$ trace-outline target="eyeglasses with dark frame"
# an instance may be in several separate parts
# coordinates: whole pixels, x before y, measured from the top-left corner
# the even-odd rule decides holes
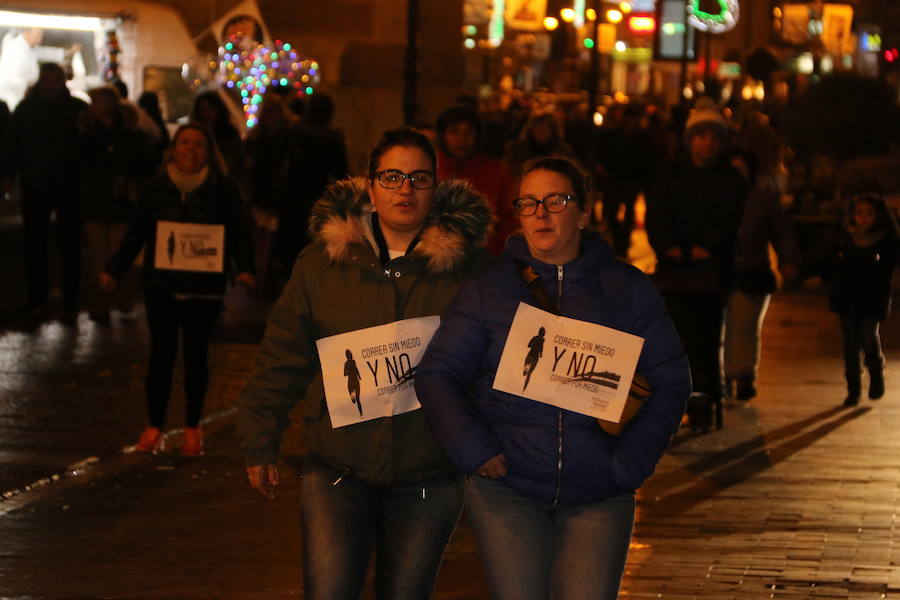
[[[543,205],[545,210],[550,213],[557,213],[565,211],[568,204],[576,199],[573,194],[552,193],[539,200],[530,196],[525,196],[517,198],[513,201],[513,206],[519,216],[529,216],[536,213],[538,205]]]
[[[435,182],[434,172],[423,170],[419,170],[407,173],[394,169],[387,169],[375,172],[375,178],[383,189],[396,189],[402,187],[404,180],[408,179],[412,187],[419,190],[430,189],[434,186]]]

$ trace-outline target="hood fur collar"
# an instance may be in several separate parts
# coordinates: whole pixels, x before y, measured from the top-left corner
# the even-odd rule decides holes
[[[444,180],[437,185],[431,210],[412,254],[427,257],[427,269],[433,272],[446,272],[459,268],[471,253],[484,245],[491,220],[491,212],[485,199],[462,180]],[[336,182],[327,189],[324,196],[314,205],[309,223],[309,231],[312,238],[322,242],[329,259],[334,262],[344,259],[351,244],[368,244],[376,248],[372,232],[371,219],[373,208],[368,196],[367,181],[361,177]]]

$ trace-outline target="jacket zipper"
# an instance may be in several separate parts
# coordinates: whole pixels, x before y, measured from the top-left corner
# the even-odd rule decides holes
[[[553,502],[553,507],[557,506],[559,502],[561,492],[563,459],[563,413],[562,409],[558,409],[557,422],[558,444],[557,477],[556,490]],[[563,277],[563,265],[557,265],[558,294],[557,299],[557,314],[561,313],[561,309]]]

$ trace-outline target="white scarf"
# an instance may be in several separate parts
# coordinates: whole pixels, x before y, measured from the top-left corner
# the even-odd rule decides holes
[[[205,166],[195,173],[184,173],[178,169],[174,162],[169,161],[166,166],[166,170],[168,175],[171,180],[181,192],[183,197],[201,186],[206,180],[208,176],[208,166]]]

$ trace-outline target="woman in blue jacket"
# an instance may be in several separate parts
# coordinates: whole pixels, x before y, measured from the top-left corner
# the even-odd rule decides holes
[[[515,206],[523,232],[509,238],[499,263],[463,288],[444,317],[416,373],[416,391],[438,441],[458,468],[473,475],[467,483],[466,507],[475,531],[495,599],[616,598],[623,572],[634,520],[634,492],[651,474],[678,427],[690,389],[690,377],[684,352],[662,301],[652,284],[639,270],[616,260],[608,244],[587,228],[591,210],[585,174],[567,158],[540,158],[526,166]],[[595,418],[492,388],[505,343],[519,302],[543,309],[545,301],[559,315],[616,329],[645,339],[636,370],[647,379],[653,392],[619,437],[605,433]],[[533,268],[545,284],[548,298],[539,302],[519,274],[525,266]]]

